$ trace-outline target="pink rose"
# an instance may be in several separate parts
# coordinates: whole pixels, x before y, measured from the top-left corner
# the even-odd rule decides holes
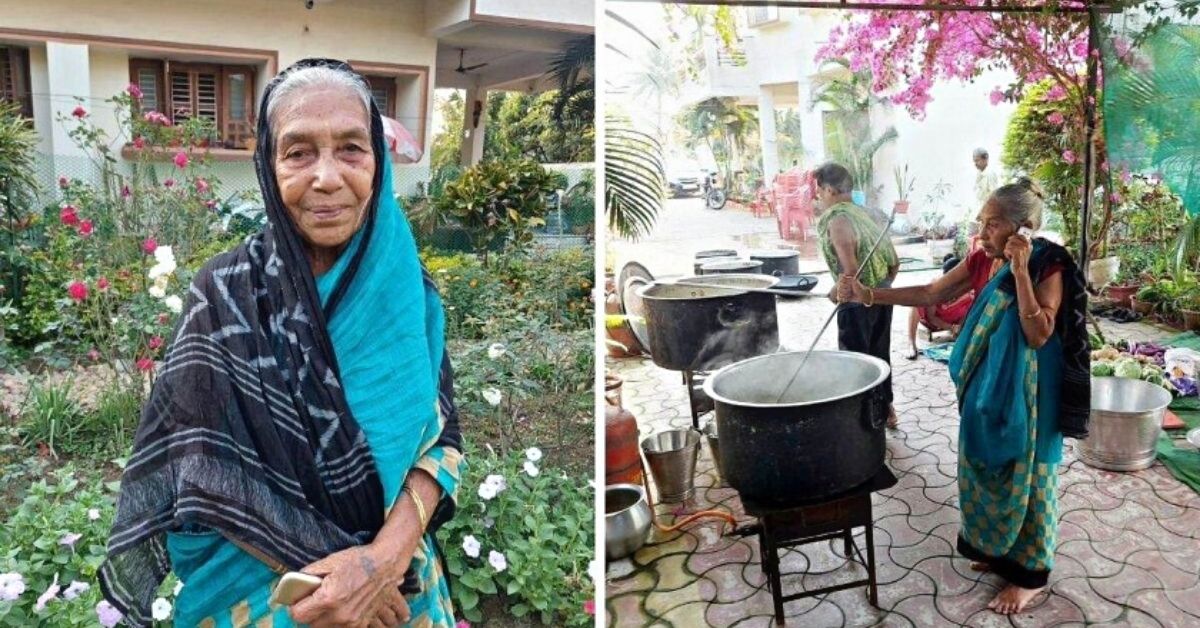
[[[145,141],[143,137],[139,136],[134,138],[133,142],[133,146],[138,149],[143,149],[145,146]]]
[[[71,283],[68,288],[68,293],[70,297],[77,302],[83,302],[88,296],[88,288],[86,284],[78,280]]]
[[[160,313],[157,319],[159,324],[164,325],[169,322],[169,315],[166,313]]]
[[[111,285],[105,276],[101,276],[97,282],[97,288],[101,291],[107,291]]]
[[[132,98],[139,100],[143,98],[143,93],[139,86],[135,83],[131,83],[127,86],[126,90]]]
[[[81,236],[85,237],[89,237],[93,233],[94,229],[94,225],[92,220],[88,219],[85,219],[80,222],[79,227],[79,232]]]
[[[65,205],[60,212],[60,220],[63,225],[71,226],[79,224],[79,220],[76,208],[71,205]]]
[[[583,609],[586,614],[594,616],[595,614],[595,604],[594,600],[586,600],[583,605]]]
[[[87,115],[87,111],[81,106],[77,106],[72,112],[72,116],[76,117],[81,119]]]
[[[164,341],[161,336],[152,336],[148,343],[148,347],[152,350],[157,350],[163,345]]]
[[[144,253],[148,255],[152,255],[158,246],[154,238],[148,237],[142,244],[142,249]]]
[[[178,151],[174,157],[174,162],[177,167],[181,169],[186,168],[189,162],[188,155],[183,151]]]
[[[64,176],[60,176],[58,179],[58,183],[59,187],[64,189],[68,187],[70,183],[70,179]]]
[[[202,178],[196,179],[194,184],[197,192],[201,194],[205,194],[209,191],[210,187],[207,181]]]
[[[136,361],[136,368],[143,372],[151,372],[154,368],[154,361],[149,358],[142,358]]]
[[[1062,159],[1069,165],[1074,164],[1076,160],[1076,156],[1074,152],[1070,150],[1067,150],[1062,153]]]
[[[168,178],[163,181],[163,183],[164,187],[168,188],[172,188],[175,184],[175,180],[172,178]]]

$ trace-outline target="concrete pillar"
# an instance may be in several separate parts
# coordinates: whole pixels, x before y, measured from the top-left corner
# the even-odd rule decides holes
[[[774,97],[770,86],[763,85],[759,87],[758,112],[760,139],[762,154],[762,167],[764,184],[768,186],[779,171],[779,161]]]
[[[827,160],[824,137],[823,109],[819,104],[815,109],[811,107],[813,90],[810,78],[806,73],[798,82],[799,113],[801,125],[801,145],[803,149],[807,168],[814,168]]]
[[[76,107],[82,105],[90,115],[95,115],[91,98],[89,54],[87,45],[46,41],[46,56],[51,127],[51,151],[55,156],[82,157],[86,154],[68,137],[68,130],[74,126],[57,123],[59,115],[69,118]],[[82,104],[75,98],[83,98]]]
[[[465,167],[470,167],[480,162],[483,155],[487,116],[487,88],[476,86],[466,89],[464,112],[464,136],[462,144],[460,162]]]

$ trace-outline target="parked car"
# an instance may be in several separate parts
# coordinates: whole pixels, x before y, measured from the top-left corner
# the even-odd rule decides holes
[[[700,194],[705,174],[699,164],[693,161],[669,161],[666,165],[666,177],[669,193],[671,197],[691,196]]]

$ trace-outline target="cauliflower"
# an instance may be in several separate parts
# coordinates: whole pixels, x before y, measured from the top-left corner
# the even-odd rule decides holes
[[[1140,379],[1142,372],[1142,365],[1135,359],[1126,357],[1117,361],[1114,368],[1115,372],[1115,376],[1136,379]]]
[[[1099,377],[1104,376],[1113,376],[1115,371],[1113,363],[1105,360],[1092,362],[1091,369],[1091,375]]]

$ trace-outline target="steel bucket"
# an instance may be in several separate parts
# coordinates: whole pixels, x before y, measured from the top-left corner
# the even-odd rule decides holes
[[[642,547],[648,538],[652,522],[652,516],[643,487],[635,484],[616,484],[605,487],[605,532],[606,556],[608,560],[616,560],[632,554]]]
[[[1160,386],[1134,379],[1113,377],[1093,377],[1091,381],[1091,408],[1088,438],[1077,442],[1078,458],[1089,466],[1114,471],[1134,471],[1147,468],[1153,464],[1165,409],[1171,402],[1171,394]]]
[[[648,437],[641,442],[641,448],[650,469],[658,494],[658,502],[681,502],[693,496],[694,492],[694,473],[700,445],[700,433],[690,429],[680,429],[666,431]]]

